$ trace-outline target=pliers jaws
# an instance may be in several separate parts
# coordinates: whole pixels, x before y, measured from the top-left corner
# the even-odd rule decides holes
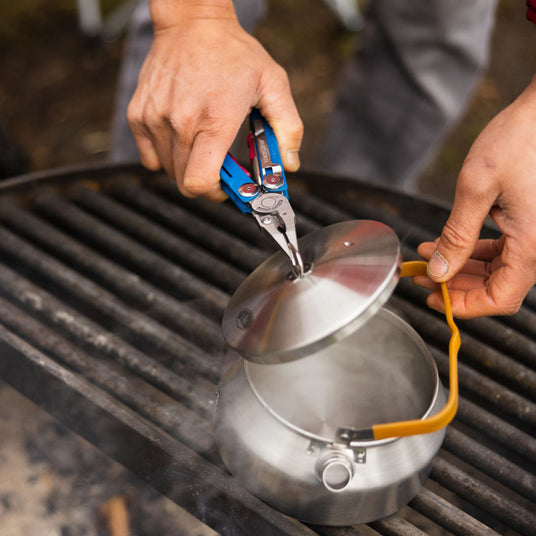
[[[230,154],[226,155],[220,174],[222,188],[243,213],[252,213],[260,227],[268,232],[285,253],[289,256],[297,276],[301,277],[304,272],[304,265],[299,251],[295,226],[295,216],[288,199],[287,184],[276,138],[270,126],[257,109],[253,109],[250,115],[250,135],[248,139],[250,154],[255,180],[250,175]]]
[[[288,198],[283,195],[275,193],[262,193],[251,202],[252,212],[259,226],[268,232],[281,248],[289,257],[299,277],[303,276],[304,270],[304,266],[303,261],[298,249],[297,236],[295,226],[295,216],[290,204]]]

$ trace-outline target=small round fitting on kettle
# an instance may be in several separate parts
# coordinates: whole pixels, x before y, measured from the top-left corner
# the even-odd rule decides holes
[[[341,492],[349,485],[354,475],[354,463],[344,453],[337,451],[329,451],[320,457],[316,464],[315,470],[319,479],[327,490],[333,492]]]

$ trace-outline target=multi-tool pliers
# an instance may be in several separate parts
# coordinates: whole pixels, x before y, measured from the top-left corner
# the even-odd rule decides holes
[[[271,127],[256,108],[250,114],[250,133],[248,137],[249,154],[253,169],[254,179],[230,154],[226,155],[220,174],[222,189],[243,213],[252,213],[260,227],[268,232],[285,253],[289,256],[297,276],[303,275],[304,271],[303,261],[299,252],[295,224],[295,216],[288,199],[287,185],[276,137]]]

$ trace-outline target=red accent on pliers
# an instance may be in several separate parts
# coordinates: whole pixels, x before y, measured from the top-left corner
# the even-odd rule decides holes
[[[249,149],[249,158],[252,166],[255,159],[255,148],[253,138],[253,134],[254,133],[250,132],[247,137],[247,141]]]
[[[249,171],[240,164],[234,156],[230,153],[228,153],[229,157],[231,157],[242,170],[246,173],[248,177],[251,177],[251,175]]]

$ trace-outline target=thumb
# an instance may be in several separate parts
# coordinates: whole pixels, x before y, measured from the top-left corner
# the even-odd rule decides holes
[[[430,278],[437,282],[444,282],[450,279],[463,267],[470,257],[479,238],[481,229],[491,207],[482,202],[482,198],[476,200],[469,192],[457,191],[452,211],[443,229],[435,250],[428,263],[427,273]]]
[[[280,76],[271,78],[269,86],[270,90],[262,92],[258,107],[265,118],[272,128],[277,139],[284,169],[288,171],[297,171],[300,165],[299,152],[303,136],[303,125],[292,96],[288,79],[285,72],[281,67]]]

